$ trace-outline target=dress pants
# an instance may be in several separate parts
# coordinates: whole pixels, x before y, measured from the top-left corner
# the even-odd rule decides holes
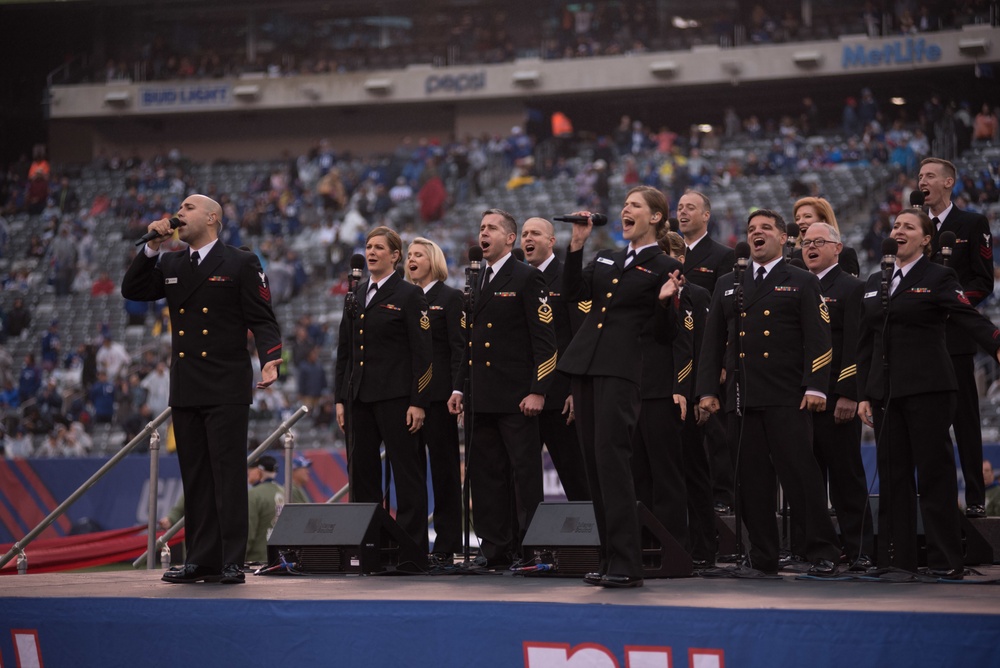
[[[520,413],[495,413],[475,412],[471,447],[467,446],[466,454],[470,479],[475,531],[481,543],[480,550],[489,562],[503,564],[520,558],[521,541],[539,504],[544,498],[541,448],[537,417],[527,417]]]
[[[694,560],[714,564],[718,550],[718,542],[713,503],[711,475],[703,430],[698,425],[690,406],[689,411],[681,431],[687,501],[688,527],[691,544],[691,555]]]
[[[671,398],[642,399],[637,426],[632,443],[631,465],[637,499],[643,502],[657,519],[686,551],[690,551],[687,511],[687,495],[684,471],[684,461],[679,410]]]
[[[420,453],[420,444],[417,434],[410,434],[406,425],[406,413],[409,406],[409,397],[400,397],[381,401],[365,402],[356,399],[352,405],[354,444],[348,455],[348,464],[351,500],[355,502],[381,503],[383,499],[383,480],[380,447],[384,442],[386,449],[386,461],[390,468],[395,486],[397,502],[396,522],[424,553],[428,552],[426,465],[424,457]]]
[[[710,465],[710,471],[714,503],[731,507],[735,504],[734,487],[734,463],[724,422],[717,413],[710,416],[701,429],[705,436],[705,446]]]
[[[248,537],[248,499],[246,470],[249,405],[236,404],[201,407],[173,407],[172,417],[185,498],[185,542],[187,563],[211,569],[220,569],[227,564],[244,564]]]
[[[951,358],[955,371],[958,387],[956,406],[952,422],[959,459],[965,482],[965,500],[967,506],[985,505],[985,482],[982,475],[983,447],[979,406],[979,396],[975,378],[974,354],[967,355],[952,355]]]
[[[602,555],[600,569],[603,574],[619,575],[642,578],[641,539],[636,506],[636,497],[630,462],[633,436],[641,404],[639,385],[624,379],[606,376],[575,376],[572,383],[577,429],[583,452],[601,545]]]
[[[776,475],[805,532],[805,557],[813,562],[825,559],[835,563],[839,561],[840,551],[825,499],[820,471],[812,452],[812,431],[809,413],[796,407],[778,406],[745,409],[741,428],[739,416],[730,413],[730,433],[738,454],[737,476],[742,518],[749,536],[751,566],[766,573],[777,573],[779,556],[779,537],[776,518]]]
[[[418,434],[421,441],[420,453],[429,459],[434,500],[433,509],[435,536],[434,552],[453,553],[462,551],[462,516],[461,467],[457,418],[449,413],[446,402],[435,401],[426,409],[424,425]]]
[[[590,494],[580,446],[575,427],[572,423],[566,424],[567,417],[558,409],[542,410],[538,417],[542,442],[548,451],[559,478],[568,501],[590,501]]]
[[[964,569],[954,456],[948,432],[956,398],[953,391],[890,398],[887,411],[879,402],[874,407],[877,458],[880,484],[878,566],[915,571],[918,565],[917,516],[917,490],[919,484],[919,503],[925,531],[928,567],[945,570]]]

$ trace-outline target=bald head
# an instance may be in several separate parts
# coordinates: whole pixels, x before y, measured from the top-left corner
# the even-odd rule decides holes
[[[537,268],[552,255],[555,243],[555,231],[553,225],[548,220],[538,217],[528,219],[522,226],[521,239],[521,246],[524,251],[526,262]]]
[[[199,249],[206,244],[218,238],[222,222],[222,207],[218,202],[204,195],[194,194],[187,197],[182,203],[177,215],[181,222],[181,226],[178,231],[179,238],[195,249]]]

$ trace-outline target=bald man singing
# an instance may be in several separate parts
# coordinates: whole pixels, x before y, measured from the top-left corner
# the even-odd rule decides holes
[[[225,584],[243,583],[248,529],[248,497],[245,477],[249,411],[255,382],[247,342],[247,329],[253,333],[261,368],[261,379],[255,384],[259,390],[276,381],[281,360],[281,334],[270,303],[269,284],[256,255],[218,242],[223,213],[219,204],[204,195],[187,196],[177,213],[179,239],[189,245],[185,250],[160,253],[160,244],[174,233],[167,217],[149,224],[148,231],[157,234],[135,258],[122,280],[122,296],[135,301],[167,300],[172,328],[169,398],[185,497],[186,564],[167,571],[162,580],[173,583],[218,582]]]

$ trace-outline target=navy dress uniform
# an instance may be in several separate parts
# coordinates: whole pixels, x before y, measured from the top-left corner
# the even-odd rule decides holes
[[[429,460],[433,494],[433,518],[436,537],[434,547],[434,553],[454,553],[462,550],[462,537],[461,460],[457,419],[448,410],[447,403],[459,373],[464,354],[465,338],[463,327],[463,297],[460,291],[438,281],[425,292],[428,305],[432,340],[434,373],[428,388],[428,405],[423,426],[419,433],[422,453],[426,452]]]
[[[529,394],[547,395],[554,380],[557,358],[554,318],[543,276],[540,271],[508,256],[498,271],[481,290],[475,305],[469,348],[455,389],[461,392],[467,372],[472,374],[472,443],[467,452],[476,535],[481,541],[481,553],[491,567],[507,565],[520,557],[521,539],[544,496],[540,439],[537,416],[529,417],[520,412],[520,403]]]
[[[410,405],[426,409],[429,403],[429,390],[433,375],[431,327],[428,304],[423,291],[393,272],[364,307],[370,281],[362,281],[355,289],[361,312],[353,319],[345,313],[339,328],[336,369],[337,403],[352,401],[351,414],[354,443],[347,455],[352,502],[379,502],[383,499],[380,445],[385,444],[387,461],[397,493],[397,523],[424,552],[428,552],[426,467],[417,435],[409,433],[405,419]],[[353,327],[353,351],[350,347],[349,327]]]
[[[946,326],[946,338],[958,385],[955,414],[952,423],[966,487],[965,498],[967,508],[985,505],[985,485],[981,472],[983,456],[979,398],[975,377],[974,357],[976,352],[976,342],[955,323],[949,322]],[[972,305],[977,306],[992,293],[994,285],[994,270],[992,236],[988,220],[982,214],[959,209],[953,205],[942,220],[932,240],[932,251],[940,254],[940,235],[948,230],[957,235],[949,265],[955,271],[962,289]]]
[[[735,260],[735,253],[733,249],[718,242],[706,235],[691,248],[686,250],[683,273],[686,283],[696,285],[708,291],[711,296],[720,277],[732,271]],[[709,458],[714,500],[720,507],[733,507],[734,471],[725,428],[717,415],[711,415],[700,430],[704,435]]]
[[[542,443],[546,446],[553,464],[558,474],[567,499],[571,501],[590,501],[590,494],[575,426],[567,423],[567,416],[562,413],[566,399],[570,396],[570,377],[557,370],[545,399],[545,407],[538,417]],[[542,272],[545,279],[548,295],[548,303],[552,308],[558,352],[562,356],[584,318],[584,309],[589,309],[589,305],[570,302],[563,297],[562,290],[563,265],[555,255]]]
[[[697,380],[698,397],[714,395],[723,365],[727,373],[724,406],[729,415],[729,429],[732,451],[737,454],[740,500],[750,541],[751,566],[769,574],[778,570],[779,537],[775,519],[775,472],[806,533],[805,557],[814,562],[837,562],[841,554],[827,509],[820,470],[812,454],[810,413],[799,409],[806,389],[824,391],[828,386],[833,352],[828,311],[822,300],[818,278],[808,272],[778,260],[758,288],[753,277],[758,266],[751,264],[743,278],[744,306],[742,314],[735,313],[735,273],[720,278],[709,312]],[[736,412],[738,388],[743,415],[742,422]]]
[[[866,282],[857,362],[859,394],[872,403],[880,485],[878,566],[893,566],[909,570],[917,570],[917,483],[927,546],[927,566],[932,569],[961,573],[964,567],[954,459],[949,433],[958,384],[945,338],[946,320],[961,328],[970,339],[995,356],[1000,344],[1000,330],[973,308],[953,272],[922,257],[915,261],[890,296],[887,318],[881,303],[880,273],[873,274]],[[883,359],[888,356],[888,378],[884,372]]]
[[[675,307],[659,305],[658,296],[661,288],[682,265],[654,245],[640,250],[626,268],[626,250],[602,251],[584,269],[581,250],[568,252],[564,274],[564,292],[568,300],[591,303],[590,311],[559,363],[559,370],[571,375],[578,435],[581,442],[602,549],[600,574],[642,579],[643,575],[635,490],[630,463],[633,436],[641,404],[640,393],[643,365],[639,344],[639,333],[653,314],[656,319],[654,326],[670,341],[675,335]]]
[[[252,400],[254,374],[247,345],[247,329],[251,331],[261,365],[281,358],[281,333],[271,307],[269,283],[255,254],[216,242],[195,267],[187,250],[165,253],[153,258],[139,252],[126,272],[121,286],[124,298],[136,301],[166,299],[171,319],[170,404],[186,501],[186,535],[187,563],[218,572],[224,565],[244,563],[248,530],[246,468],[249,406]]]

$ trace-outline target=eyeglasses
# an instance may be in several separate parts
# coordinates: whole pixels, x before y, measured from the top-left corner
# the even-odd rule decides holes
[[[821,248],[827,244],[833,244],[840,243],[832,240],[820,239],[812,239],[810,240],[805,240],[801,242],[801,248],[807,248],[812,247]]]

